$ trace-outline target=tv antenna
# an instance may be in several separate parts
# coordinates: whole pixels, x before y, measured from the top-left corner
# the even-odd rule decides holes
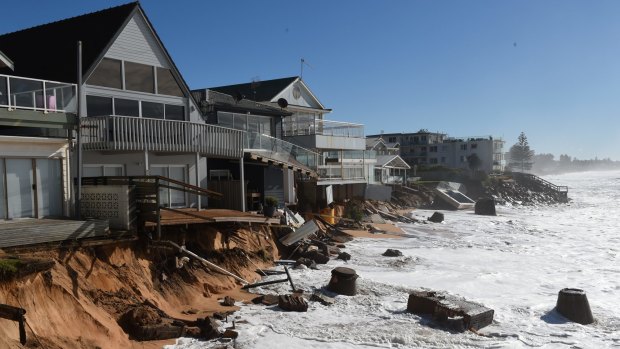
[[[304,65],[308,66],[309,68],[313,69],[313,67],[307,63],[306,62],[304,58],[301,58],[301,66],[300,79],[303,79],[303,73]]]

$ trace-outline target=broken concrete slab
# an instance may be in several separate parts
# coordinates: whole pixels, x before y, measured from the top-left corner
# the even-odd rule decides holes
[[[306,222],[300,227],[294,231],[283,237],[279,241],[285,246],[289,246],[311,235],[316,233],[319,229],[318,225],[316,224],[314,220],[311,220]]]
[[[439,212],[434,212],[432,216],[428,218],[428,222],[429,221],[436,223],[440,223],[444,221],[444,214]]]
[[[478,330],[491,324],[493,320],[494,310],[487,308],[482,305],[457,297],[443,293],[431,291],[414,291],[409,297],[407,307],[407,311],[420,315],[431,315],[436,322],[454,331],[464,331],[469,329]]]

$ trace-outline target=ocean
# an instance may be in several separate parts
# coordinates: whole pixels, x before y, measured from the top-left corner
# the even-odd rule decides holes
[[[355,269],[358,274],[358,294],[352,297],[338,296],[334,305],[326,306],[311,301],[307,313],[284,312],[275,307],[248,305],[239,310],[236,327],[240,334],[235,347],[240,348],[486,348],[601,348],[620,347],[620,185],[620,172],[587,172],[544,177],[557,185],[568,185],[571,203],[548,206],[497,206],[498,216],[477,216],[471,211],[443,211],[446,220],[442,223],[401,225],[408,235],[403,239],[358,239],[347,244],[346,251],[353,256],[349,263],[334,259],[317,270],[291,270],[296,286],[309,291],[327,285],[334,267],[345,266]],[[405,311],[409,292],[418,289],[445,291],[482,304],[495,310],[494,323],[478,332],[454,333],[431,327],[421,318]],[[553,310],[560,290],[567,287],[585,289],[596,322],[590,325],[581,325],[567,321]],[[215,344],[182,338],[172,348],[209,348]],[[258,292],[287,294],[288,284],[277,284],[254,290]],[[381,255],[387,248],[398,249],[403,253],[402,257],[385,257]],[[434,211],[416,210],[412,216],[423,219],[429,217]]]

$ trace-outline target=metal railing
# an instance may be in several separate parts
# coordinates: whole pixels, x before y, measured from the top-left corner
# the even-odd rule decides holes
[[[515,179],[519,179],[531,181],[551,190],[552,190],[558,193],[568,193],[568,186],[559,186],[552,183],[542,178],[532,174],[520,172],[512,172],[511,174]]]
[[[305,118],[285,117],[282,122],[283,132],[283,136],[317,135],[321,135],[356,138],[364,138],[364,125],[351,123],[334,121],[312,118]]]
[[[319,158],[319,154],[310,150],[280,139],[254,132],[247,132],[244,145],[246,151],[253,150],[265,150],[270,152],[270,155],[279,160],[290,162],[294,160],[311,169],[316,170]]]
[[[21,109],[47,112],[76,113],[77,109],[77,85],[73,84],[44,80],[4,75],[0,74],[0,107],[5,107],[11,109]]]
[[[85,150],[103,151],[107,150],[128,151],[139,151],[143,150],[167,152],[196,152],[207,155],[237,158],[243,156],[243,131],[207,124],[179,121],[120,116],[81,117],[82,142]]]

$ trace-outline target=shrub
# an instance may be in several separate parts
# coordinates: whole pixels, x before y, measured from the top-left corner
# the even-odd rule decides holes
[[[17,273],[19,269],[22,265],[21,261],[17,259],[0,259],[0,280],[8,280],[14,277]]]
[[[278,199],[272,196],[267,196],[265,199],[266,206],[272,207],[276,207],[278,204]]]

